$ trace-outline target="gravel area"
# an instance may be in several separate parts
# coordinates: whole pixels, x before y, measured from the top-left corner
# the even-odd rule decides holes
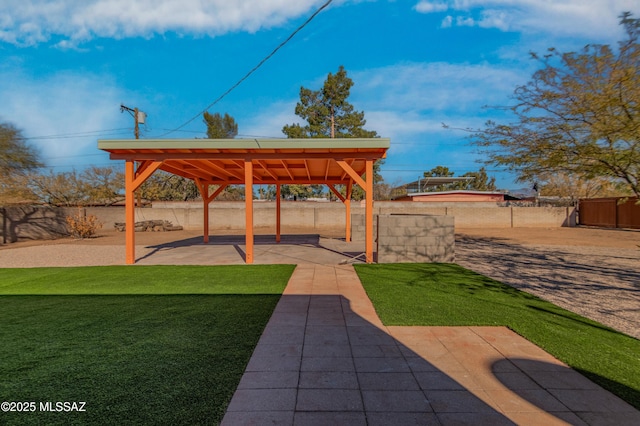
[[[560,230],[527,230],[530,236],[522,235],[524,230],[517,230],[510,236],[508,230],[468,230],[459,232],[456,239],[456,263],[467,268],[538,296],[566,309],[595,320],[634,337],[640,339],[640,247],[640,232],[634,231],[571,229]]]

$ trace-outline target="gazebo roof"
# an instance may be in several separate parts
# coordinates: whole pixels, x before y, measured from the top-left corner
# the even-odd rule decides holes
[[[340,163],[348,165],[359,177],[365,173],[366,160],[374,160],[385,157],[391,141],[385,138],[347,138],[345,139],[140,139],[98,140],[98,148],[110,153],[110,158],[114,160],[153,161],[162,161],[161,169],[180,176],[210,184],[243,184],[245,179],[244,172],[244,161],[249,160],[253,163],[253,184],[345,184],[353,179]]]

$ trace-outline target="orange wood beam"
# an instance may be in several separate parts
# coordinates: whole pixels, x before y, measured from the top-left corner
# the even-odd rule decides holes
[[[345,205],[345,242],[351,242],[351,198],[352,194],[353,182],[350,180],[346,187],[346,195],[344,203]]]
[[[255,169],[252,164],[252,180],[255,181],[260,181],[257,183],[263,183],[261,182],[265,179],[263,177],[258,175],[254,173]],[[233,163],[237,164],[240,168],[243,168],[244,166],[243,161],[238,160],[234,160]],[[251,161],[251,159],[248,160]]]
[[[281,185],[276,183],[276,241],[278,244],[281,240]]]
[[[308,162],[309,161],[305,159],[304,162],[305,169],[308,179],[311,180],[311,175],[309,166]]]
[[[131,183],[134,191],[138,189],[163,163],[163,161],[145,161],[140,164],[138,169],[135,173],[135,177]]]
[[[345,218],[345,242],[351,242],[351,199],[353,183],[354,182],[350,181],[346,185],[346,196],[344,196],[331,184],[327,184],[330,190],[342,201],[345,206],[346,217]]]
[[[345,161],[341,160],[336,161],[340,167],[359,185],[364,189],[366,184],[365,183],[361,176],[360,177],[356,171],[352,168],[350,164]],[[367,160],[367,165],[368,163],[371,160]]]
[[[294,178],[289,169],[289,167],[285,160],[281,159],[280,161],[288,175],[289,175],[290,179],[294,180]]]
[[[197,179],[196,180],[197,185],[200,190],[200,193],[203,200],[203,221],[204,225],[203,230],[203,241],[205,244],[209,242],[209,204],[228,186],[225,184],[221,185],[210,195],[208,194],[209,190],[209,183],[200,181],[201,180]]]
[[[141,163],[136,171],[134,160],[129,160],[125,162],[125,263],[130,265],[135,263],[135,192],[146,180],[156,170],[162,165],[162,161],[145,161]]]
[[[221,179],[226,179],[230,176],[238,178],[241,177],[235,174],[232,174],[221,168],[209,162],[189,160],[185,163],[187,163],[197,168],[214,177]]]
[[[327,184],[328,187],[336,196],[338,198],[344,203],[345,201],[345,197],[332,185],[334,184]]]
[[[253,196],[253,165],[251,159],[245,159],[244,163],[245,175],[245,199],[246,221],[245,237],[246,255],[245,263],[249,264],[253,264],[253,248],[254,244],[253,225]]]
[[[276,174],[272,172],[270,167],[263,160],[259,160],[258,163],[263,169],[266,173],[270,175],[273,179],[277,180],[278,178],[277,174]]]
[[[228,185],[226,184],[220,184],[219,186],[210,196],[209,202],[213,201],[217,196],[221,194]]]
[[[200,193],[203,203],[203,241],[205,244],[209,242],[209,203],[211,200],[209,197],[209,183],[205,182],[198,178],[196,178],[195,181],[197,187]]]
[[[125,161],[125,254],[126,252],[125,260],[126,264],[130,265],[135,263],[135,201],[134,192],[135,166],[133,160]]]
[[[203,201],[203,243],[207,244],[209,241],[209,201],[210,203],[209,194],[209,183],[204,182],[197,178],[195,181],[200,193],[201,197]]]
[[[366,180],[366,184],[364,187],[366,196],[365,213],[365,227],[366,231],[365,240],[365,251],[366,263],[373,263],[373,179],[373,160],[366,160],[366,172],[365,176]]]

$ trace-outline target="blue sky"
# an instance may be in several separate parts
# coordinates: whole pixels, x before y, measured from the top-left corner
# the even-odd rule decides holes
[[[478,169],[480,156],[461,131],[443,128],[442,122],[454,128],[480,128],[487,119],[508,120],[499,110],[485,109],[484,105],[508,106],[515,86],[526,83],[538,65],[529,58],[529,51],[542,52],[552,46],[564,51],[577,50],[588,44],[615,44],[623,35],[617,17],[625,10],[640,16],[638,0],[335,0],[249,78],[208,111],[232,114],[239,126],[239,137],[283,137],[281,127],[301,120],[293,113],[301,86],[319,90],[329,72],[335,73],[342,64],[355,83],[349,99],[356,109],[365,112],[366,128],[391,139],[391,148],[381,174],[391,184],[416,180],[423,172],[441,164],[460,174]],[[97,138],[133,138],[133,118],[119,109],[121,103],[148,113],[147,124],[142,127],[142,138],[155,138],[186,123],[231,87],[316,11],[327,0],[55,0],[3,0],[0,6],[0,121],[13,123],[39,149],[46,166],[56,171],[114,164],[97,147]],[[174,138],[204,137],[206,128],[200,116],[178,131],[163,136]],[[514,183],[514,176],[489,168],[503,190],[524,186]]]

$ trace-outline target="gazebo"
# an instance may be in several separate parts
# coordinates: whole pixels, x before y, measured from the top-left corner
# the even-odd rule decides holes
[[[98,148],[110,153],[111,160],[125,160],[125,239],[127,264],[135,264],[135,229],[134,191],[158,169],[193,180],[199,189],[204,205],[204,242],[209,243],[209,204],[229,185],[245,185],[246,249],[245,263],[253,264],[253,184],[276,185],[276,241],[280,242],[280,193],[281,185],[294,184],[325,184],[345,204],[346,216],[345,240],[350,242],[350,201],[353,185],[358,184],[365,192],[365,255],[367,263],[373,263],[373,162],[385,157],[391,140],[383,138],[348,138],[344,139],[148,139],[98,140]],[[336,185],[345,185],[347,192],[344,196],[336,189]]]

